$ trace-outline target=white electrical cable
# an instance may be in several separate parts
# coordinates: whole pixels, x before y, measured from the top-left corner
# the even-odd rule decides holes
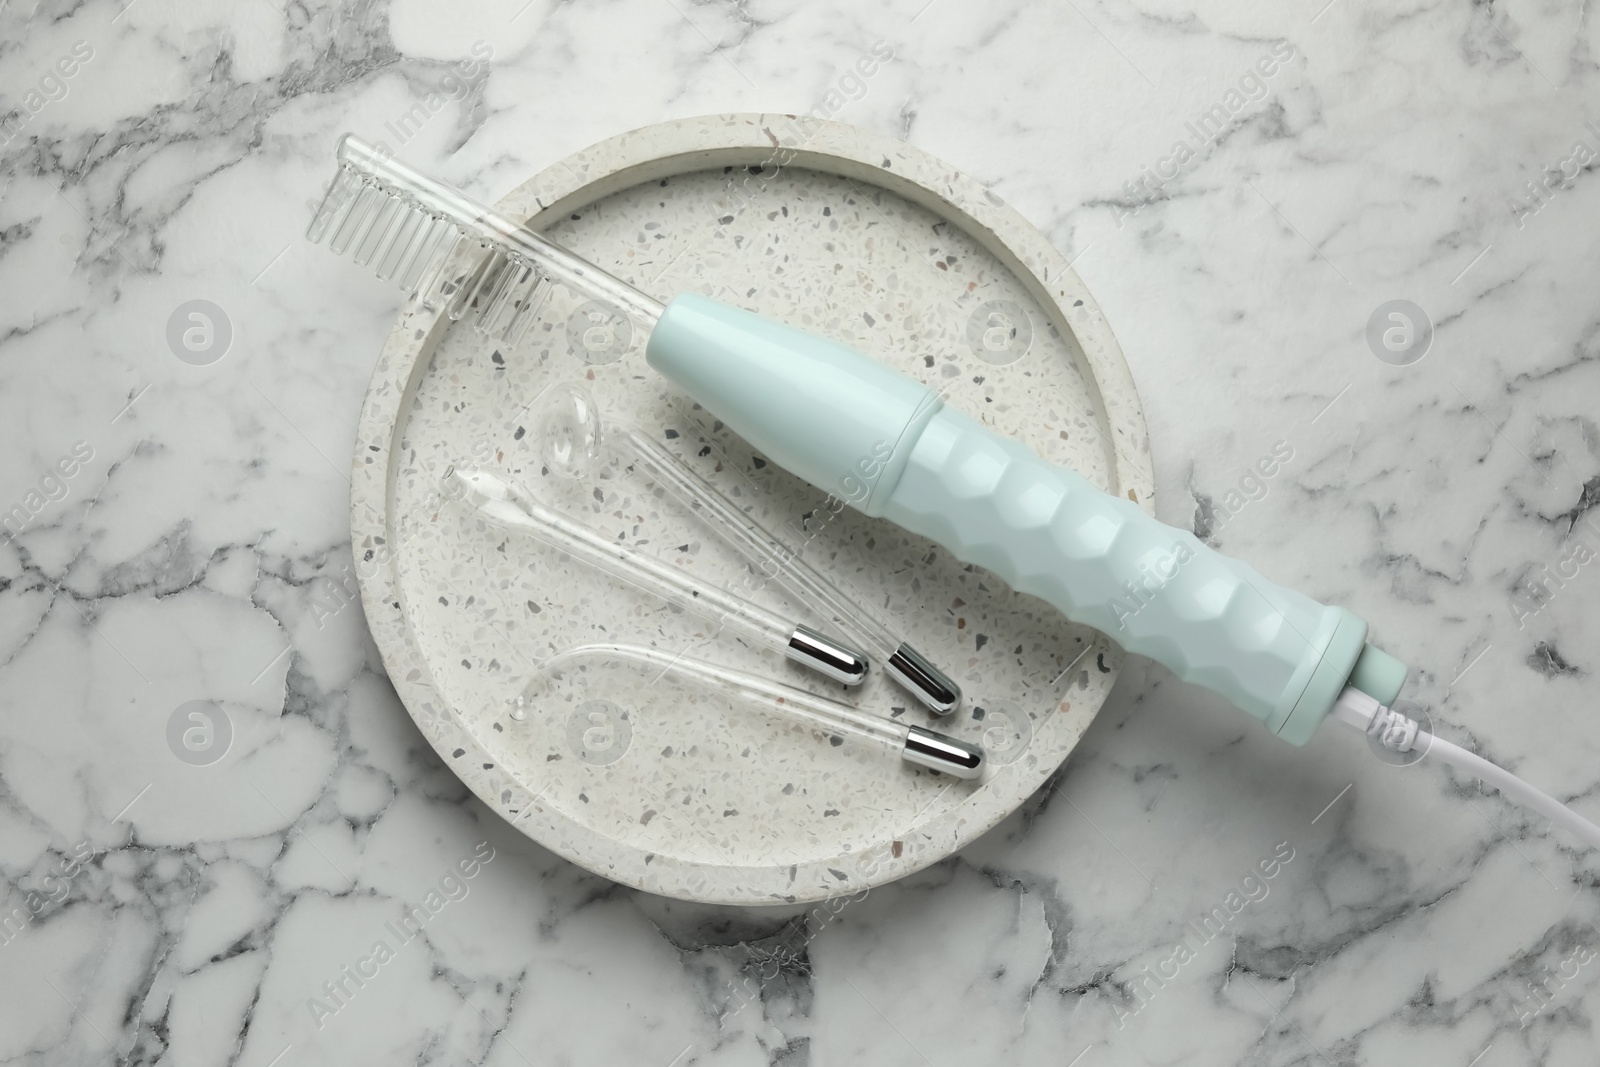
[[[1471,773],[1512,799],[1536,811],[1590,846],[1600,849],[1600,828],[1558,801],[1509,772],[1454,744],[1422,730],[1416,721],[1379,703],[1359,690],[1345,688],[1329,717],[1368,735],[1385,748],[1400,753],[1418,749]]]

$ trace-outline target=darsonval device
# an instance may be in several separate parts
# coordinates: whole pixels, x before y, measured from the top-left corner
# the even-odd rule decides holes
[[[1300,745],[1310,738],[1348,684],[1386,706],[1394,701],[1407,674],[1404,665],[1366,642],[1368,626],[1353,614],[1275,585],[1249,567],[1150,517],[1132,502],[1105,493],[1074,472],[1046,462],[1023,445],[946,406],[932,389],[840,345],[687,292],[671,301],[647,341],[646,360],[772,461],[873,517],[884,517],[941,545],[962,561],[988,568],[1017,590],[1040,597],[1074,621],[1096,628],[1189,681],[1220,692],[1287,741]]]
[[[610,304],[648,330],[646,361],[770,460],[872,517],[882,517],[943,546],[963,562],[978,565],[1197,685],[1214,689],[1290,744],[1301,745],[1329,718],[1360,729],[1396,753],[1422,748],[1471,772],[1600,848],[1600,828],[1521,780],[1440,738],[1391,708],[1405,680],[1407,667],[1368,641],[1368,624],[1353,614],[1286,589],[1123,500],[945,405],[934,390],[839,344],[695,294],[683,293],[664,305],[524,227],[350,136],[339,144],[339,173],[307,234],[353,256],[456,319],[473,309],[478,329],[503,332],[514,345],[552,279]],[[478,247],[483,255],[460,271],[444,269],[458,249]]]

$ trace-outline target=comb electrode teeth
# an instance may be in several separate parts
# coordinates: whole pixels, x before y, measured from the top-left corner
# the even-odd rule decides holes
[[[459,321],[483,296],[487,287],[491,285],[505,259],[497,252],[491,251],[489,255],[477,262],[473,270],[469,271],[446,310],[450,320]]]
[[[424,213],[408,207],[397,218],[393,235],[385,252],[377,259],[376,273],[380,280],[387,281],[393,279],[410,251],[416,237],[432,220]]]
[[[442,310],[453,320],[459,318],[460,310],[453,310],[470,290],[483,263],[468,259],[465,266],[456,262],[462,258],[462,250],[471,244],[471,238],[462,238],[453,248],[441,268],[434,287],[434,299],[427,302],[430,308],[436,307]]]
[[[529,277],[519,288],[519,294],[513,302],[517,307],[506,327],[505,334],[506,343],[513,348],[518,345],[536,316],[537,312],[548,296],[552,284],[536,270],[529,267]]]
[[[315,212],[306,232],[306,237],[314,243],[320,242],[332,222],[350,207],[355,195],[363,184],[361,176],[351,166],[341,166],[332,185]]]
[[[485,274],[469,306],[475,312],[474,327],[478,332],[486,332],[490,329],[497,307],[518,269],[517,265],[504,257],[496,257]]]
[[[373,263],[375,272],[379,272],[383,258],[387,255],[390,245],[398,235],[404,223],[411,214],[411,209],[399,197],[388,193],[386,201],[380,205],[374,222],[360,248],[353,257],[354,263],[363,266]]]
[[[405,254],[404,261],[396,272],[395,279],[401,289],[409,294],[417,292],[423,279],[435,264],[434,257],[438,252],[441,244],[457,233],[454,226],[445,220],[436,219],[429,215],[423,221]]]
[[[512,347],[521,337],[544,295],[539,284],[544,280],[537,269],[513,256],[508,256],[492,289],[486,284],[480,291],[483,295],[471,305],[479,310],[474,326],[479,332],[500,336]],[[513,323],[517,328],[513,334]]]
[[[328,247],[336,254],[343,255],[359,230],[363,229],[368,217],[382,195],[372,186],[364,182],[352,197],[349,209],[343,213],[337,225],[332,231]]]
[[[341,256],[347,252],[358,253],[368,234],[389,198],[379,186],[369,183],[361,190],[350,213],[341,224],[329,246]]]
[[[363,227],[360,237],[351,242],[351,261],[360,266],[366,266],[371,260],[384,238],[399,205],[395,197],[378,188],[379,196],[369,222]]]
[[[451,222],[445,221],[441,227],[443,231],[440,243],[428,252],[429,262],[414,292],[420,296],[423,307],[429,311],[436,311],[455,291],[460,279],[452,277],[448,268],[457,257],[457,252],[468,243],[468,239]]]
[[[500,281],[475,325],[480,332],[493,333],[501,323],[513,293],[518,287],[528,271],[527,267],[513,260],[502,272]]]

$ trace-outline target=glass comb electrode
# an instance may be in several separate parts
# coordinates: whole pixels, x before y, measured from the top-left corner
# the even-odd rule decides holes
[[[338,173],[307,228],[306,237],[315,244],[325,238],[334,254],[350,253],[357,265],[372,265],[379,278],[392,280],[430,308],[442,307],[450,319],[458,320],[473,310],[475,328],[517,344],[531,323],[553,280],[622,310],[648,331],[664,312],[662,304],[503,215],[468,198],[455,189],[390,158],[387,153],[352,135],[345,135],[338,146]],[[462,276],[447,270],[457,251],[475,247],[489,254],[466,265]]]
[[[494,474],[482,470],[450,468],[445,491],[458,491],[479,517],[501,529],[529,534],[612,576],[721,625],[726,624],[762,644],[836,682],[851,686],[861,684],[868,671],[868,659],[861,653],[806,625],[789,623],[766,608],[694,579],[677,567],[606,538],[587,527],[538,503],[529,494]]]

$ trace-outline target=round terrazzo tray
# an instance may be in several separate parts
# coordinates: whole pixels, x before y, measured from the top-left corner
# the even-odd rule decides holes
[[[576,294],[557,289],[515,350],[410,302],[386,343],[364,403],[354,464],[351,529],[368,620],[396,690],[430,742],[477,795],[527,836],[589,870],[649,892],[714,903],[781,904],[860,892],[936,862],[990,829],[1042,784],[1071,750],[1110,690],[1121,653],[1104,638],[892,525],[826,507],[826,496],[766,462],[647,368],[640,338]],[[745,113],[684,120],[623,134],[550,166],[497,205],[661,300],[691,289],[847,343],[944,391],[947,402],[1153,511],[1148,439],[1135,390],[1111,330],[1073,271],[1045,238],[979,184],[910,146],[837,123]],[[535,542],[490,530],[438,490],[450,464],[477,463],[515,478],[568,515],[792,618],[806,615],[775,583],[751,583],[747,566],[612,451],[585,482],[556,477],[541,464],[539,396],[552,383],[582,381],[613,425],[624,419],[657,439],[859,601],[872,604],[964,688],[966,700],[955,717],[934,721],[877,670],[864,687],[847,691]],[[986,744],[992,764],[983,781],[959,783],[732,704],[719,694],[623,665],[598,665],[517,720],[507,705],[539,663],[564,649],[597,641],[624,641],[697,656]]]

